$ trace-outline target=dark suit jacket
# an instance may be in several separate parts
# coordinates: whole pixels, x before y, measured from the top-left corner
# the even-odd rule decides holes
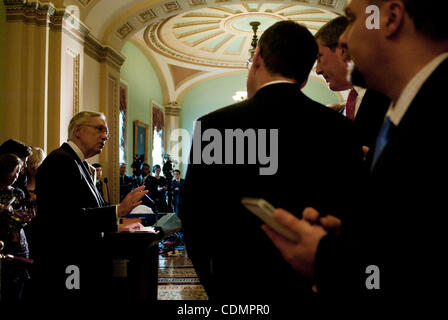
[[[371,150],[375,146],[376,138],[384,120],[385,115],[391,103],[389,98],[378,92],[371,90],[367,90],[361,102],[361,104],[354,120],[355,125],[360,142],[364,146],[368,146]]]
[[[392,299],[398,296],[405,300],[432,296],[446,285],[446,276],[447,264],[444,256],[446,239],[446,188],[442,188],[448,178],[445,157],[441,155],[440,147],[445,145],[448,137],[445,123],[448,115],[448,105],[445,95],[446,77],[448,73],[448,59],[429,77],[415,97],[399,125],[393,130],[389,141],[371,173],[368,186],[370,191],[361,212],[360,219],[339,238],[326,237],[321,241],[317,255],[316,274],[321,293],[336,296],[343,294],[354,296],[378,296]],[[367,276],[365,271],[368,265],[377,265],[381,272],[381,290],[367,290],[365,283]]]
[[[180,213],[184,226],[186,247],[200,278],[208,293],[210,299],[228,301],[238,300],[259,302],[288,301],[311,295],[311,284],[290,267],[260,228],[262,221],[245,209],[240,202],[243,197],[263,198],[277,207],[282,207],[299,216],[306,206],[314,206],[325,212],[344,212],[354,193],[341,200],[341,193],[351,189],[361,163],[360,146],[353,141],[353,123],[346,118],[306,97],[297,85],[285,83],[268,85],[259,90],[254,97],[240,103],[218,110],[199,119],[202,131],[213,128],[221,133],[225,144],[225,129],[267,129],[270,137],[270,130],[278,129],[278,169],[274,175],[260,175],[260,161],[255,164],[213,164],[189,164],[184,186],[184,195]],[[257,147],[258,153],[275,154],[275,150],[268,148],[260,151],[262,135],[257,132],[259,141],[249,147]],[[247,163],[248,144],[244,144],[245,159]],[[210,142],[203,141],[202,150],[206,149]],[[222,150],[222,159],[229,155],[226,150]],[[193,151],[198,138],[195,131]]]
[[[36,179],[37,203],[37,214],[34,225],[36,269],[35,278],[42,287],[38,288],[40,297],[46,294],[53,297],[67,297],[83,295],[91,292],[96,285],[101,283],[101,276],[97,273],[106,274],[106,270],[101,270],[102,238],[101,232],[116,231],[116,207],[100,207],[105,203],[99,203],[94,193],[93,184],[89,184],[80,159],[68,144],[64,143],[60,148],[50,153],[39,168]],[[79,266],[81,278],[81,289],[68,291],[65,286],[65,281],[68,276],[64,271],[69,264]],[[63,184],[59,183],[62,175],[64,177]]]

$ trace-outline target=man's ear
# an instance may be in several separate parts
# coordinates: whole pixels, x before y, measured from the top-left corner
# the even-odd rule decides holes
[[[388,1],[383,4],[381,8],[381,12],[380,17],[381,21],[380,24],[380,28],[388,38],[397,36],[403,26],[406,12],[405,4],[401,1]]]
[[[259,67],[262,60],[262,58],[260,54],[260,49],[261,48],[257,47],[254,54],[252,67],[256,66],[257,68]]]
[[[74,137],[79,138],[80,134],[81,126],[79,125],[75,125],[74,129],[73,134]]]

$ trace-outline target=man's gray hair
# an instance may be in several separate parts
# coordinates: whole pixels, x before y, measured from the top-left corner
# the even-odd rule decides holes
[[[74,132],[74,129],[76,125],[87,124],[87,121],[92,118],[99,117],[100,117],[104,120],[106,120],[106,118],[104,114],[100,112],[87,111],[83,111],[73,116],[73,117],[70,122],[68,129],[68,140],[72,140]]]

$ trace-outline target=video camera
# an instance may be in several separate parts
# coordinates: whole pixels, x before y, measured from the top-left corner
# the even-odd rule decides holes
[[[136,155],[134,158],[134,160],[131,166],[133,170],[133,176],[136,177],[140,176],[141,174],[142,165],[144,161],[144,154],[140,154],[142,155]]]

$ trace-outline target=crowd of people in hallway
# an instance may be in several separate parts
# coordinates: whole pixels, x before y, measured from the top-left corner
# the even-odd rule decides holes
[[[138,156],[132,164],[133,172],[132,176],[126,173],[127,163],[121,163],[120,168],[120,199],[124,198],[131,190],[137,186],[145,186],[145,189],[148,190],[148,197],[143,199],[143,204],[151,208],[156,213],[174,212],[178,215],[179,207],[182,202],[182,190],[184,181],[181,177],[181,172],[177,169],[173,170],[173,161],[169,155],[165,153],[163,167],[157,164],[153,166],[151,171],[148,163],[143,163]],[[163,170],[163,175],[161,174]]]
[[[163,165],[150,166],[139,158],[134,159],[132,176],[126,173],[127,164],[120,164],[120,205],[112,205],[104,200],[104,187],[92,178],[90,167],[85,160],[101,152],[109,136],[105,115],[95,112],[81,112],[73,117],[68,128],[69,141],[46,157],[42,150],[9,139],[0,148],[0,239],[5,240],[5,249],[22,259],[2,263],[2,299],[20,299],[24,284],[31,278],[25,264],[29,257],[26,224],[32,224],[32,245],[35,261],[31,282],[41,297],[91,298],[106,279],[101,272],[102,233],[117,230],[117,219],[126,216],[139,204],[146,204],[156,212],[176,212],[182,220],[187,251],[210,300],[221,302],[241,302],[268,303],[296,309],[297,303],[320,297],[329,297],[352,303],[354,298],[380,298],[436,296],[437,288],[444,287],[446,264],[444,253],[443,185],[447,178],[446,165],[440,151],[447,137],[444,78],[448,72],[448,32],[441,13],[447,12],[448,3],[431,0],[350,0],[345,15],[328,22],[314,37],[307,28],[292,21],[279,21],[263,32],[251,61],[247,82],[248,99],[198,118],[201,125],[193,140],[192,151],[210,152],[210,145],[196,145],[207,131],[224,136],[227,131],[258,129],[255,134],[268,135],[279,142],[270,150],[259,142],[257,147],[278,157],[277,170],[273,175],[261,175],[262,157],[248,163],[254,146],[245,144],[223,149],[225,163],[189,163],[185,183],[167,155]],[[301,88],[317,60],[317,74],[323,75],[333,91],[351,90],[343,115],[302,94]],[[261,221],[240,203],[243,197],[263,198],[276,207],[274,220],[293,234],[296,240],[289,239]],[[67,265],[78,265],[83,271],[83,291],[67,291],[65,285]],[[379,28],[367,28],[366,7],[377,4]],[[57,187],[61,172],[65,173],[64,189]],[[243,158],[237,157],[240,146],[246,152]]]

